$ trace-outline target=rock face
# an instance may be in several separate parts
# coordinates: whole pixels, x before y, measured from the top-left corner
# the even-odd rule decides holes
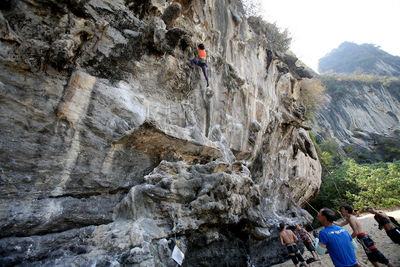
[[[400,148],[400,99],[396,93],[400,88],[400,84],[389,87],[378,82],[346,81],[335,80],[335,86],[345,91],[340,94],[328,90],[328,94],[325,97],[325,101],[321,109],[316,113],[313,131],[319,139],[326,140],[333,138],[343,151],[343,153],[349,154],[355,158],[359,158],[360,161],[392,160],[399,155],[389,150],[392,149]]]
[[[390,161],[400,156],[400,57],[393,56],[372,45],[365,44],[360,46],[355,44],[345,42],[320,61],[320,70],[329,70],[337,72],[320,76],[327,89],[324,103],[316,115],[313,131],[321,140],[327,140],[333,138],[339,146],[339,150],[351,157],[363,161]]]
[[[4,1],[0,6],[0,100],[1,106],[0,137],[0,266],[176,266],[170,255],[176,243],[185,254],[184,266],[243,266],[250,262],[256,266],[267,266],[288,256],[278,244],[276,225],[282,220],[290,224],[307,222],[309,215],[299,207],[319,189],[321,169],[313,144],[302,126],[304,108],[297,102],[300,92],[298,81],[307,74],[293,64],[293,57],[271,49],[264,36],[254,33],[241,12],[240,4],[235,1],[170,1],[156,0],[134,1],[111,0],[25,1]],[[200,69],[187,68],[195,46],[201,42],[205,44],[208,54],[208,70],[211,86],[207,89]]]

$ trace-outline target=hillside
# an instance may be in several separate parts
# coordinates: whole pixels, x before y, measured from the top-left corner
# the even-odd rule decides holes
[[[382,50],[378,46],[371,44],[365,44],[359,45],[349,42],[344,42],[337,48],[333,50],[324,57],[319,60],[319,65],[318,69],[321,74],[326,73],[362,74],[368,74],[380,76],[396,76],[400,77],[400,57],[391,55]]]

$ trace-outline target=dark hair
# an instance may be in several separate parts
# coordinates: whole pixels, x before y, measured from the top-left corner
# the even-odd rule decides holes
[[[285,223],[284,222],[280,222],[280,223],[279,227],[280,225],[280,230],[283,230],[285,226]]]
[[[204,49],[205,49],[204,43],[203,45],[202,43],[198,45],[198,48],[203,50]]]
[[[366,207],[366,210],[371,210],[369,209],[374,210],[371,206],[370,206]]]
[[[324,208],[321,210],[321,214],[326,217],[327,220],[332,223],[333,222],[337,219],[336,218],[335,212],[328,208]]]
[[[344,205],[340,207],[348,211],[349,214],[352,214],[353,212],[353,208],[351,206],[347,205]]]

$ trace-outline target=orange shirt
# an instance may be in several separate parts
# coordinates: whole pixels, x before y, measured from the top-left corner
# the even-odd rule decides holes
[[[207,55],[206,54],[205,49],[198,49],[198,57],[201,59],[206,60]]]

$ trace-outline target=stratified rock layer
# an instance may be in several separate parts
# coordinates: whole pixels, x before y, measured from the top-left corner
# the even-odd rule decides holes
[[[6,1],[0,5],[0,135],[0,221],[0,265],[43,266],[176,266],[170,256],[176,243],[185,254],[184,266],[243,266],[249,261],[258,266],[266,266],[284,259],[286,252],[278,243],[276,225],[282,220],[290,224],[307,222],[309,215],[299,207],[319,189],[321,169],[315,150],[307,132],[302,127],[304,108],[296,101],[300,93],[298,81],[307,74],[293,64],[294,58],[270,49],[266,36],[256,35],[247,23],[236,1],[166,1],[160,0],[132,1],[112,0],[50,1]],[[196,46],[200,41],[206,45],[211,88],[205,88],[205,82],[200,69],[189,70],[188,65]]]
[[[400,146],[400,98],[398,93],[400,89],[400,83],[395,83],[386,85],[378,80],[384,77],[375,77],[376,81],[362,81],[355,78],[347,80],[342,80],[333,78],[336,87],[343,91],[340,95],[336,91],[328,90],[321,108],[315,115],[315,122],[313,126],[313,131],[320,140],[329,140],[333,139],[339,146],[339,152],[346,153],[350,156],[361,161],[391,161],[397,157]]]

